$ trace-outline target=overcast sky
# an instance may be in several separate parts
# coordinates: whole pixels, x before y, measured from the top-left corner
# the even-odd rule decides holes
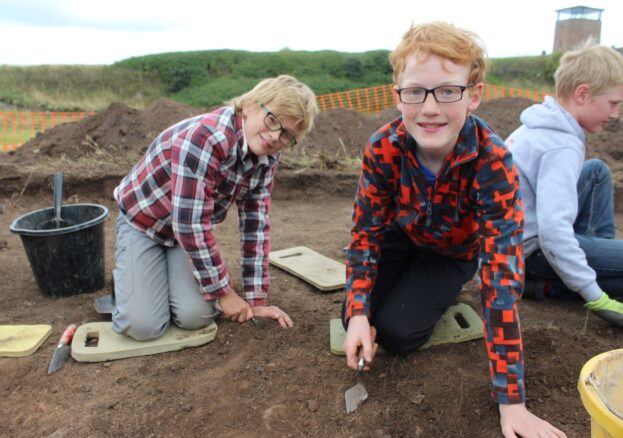
[[[419,23],[436,20],[444,20],[478,33],[483,40],[490,57],[533,55],[552,51],[557,9],[582,5],[603,9],[601,43],[618,47],[623,46],[623,0],[564,0],[523,0],[516,2],[483,0],[457,1],[435,0],[342,0],[211,0],[102,0],[0,0],[0,64],[108,64],[130,57],[163,52],[217,49],[235,49],[255,51],[276,51],[286,47],[293,50],[319,50],[328,49],[349,52],[359,52],[377,49],[393,49],[412,22]]]

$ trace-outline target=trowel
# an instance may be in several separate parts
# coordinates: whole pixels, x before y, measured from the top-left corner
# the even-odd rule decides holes
[[[346,410],[347,414],[354,412],[368,397],[367,391],[362,382],[363,381],[362,377],[364,365],[364,359],[360,355],[357,368],[357,382],[354,386],[350,388],[345,391],[345,396]]]
[[[48,370],[48,375],[57,371],[62,368],[69,358],[72,340],[77,328],[77,324],[71,324],[65,329],[57,346],[54,351]]]
[[[71,225],[69,222],[61,218],[63,189],[63,172],[58,172],[54,174],[53,183],[53,195],[54,199],[53,208],[54,215],[52,219],[40,223],[37,227],[38,230],[50,230],[64,228]]]

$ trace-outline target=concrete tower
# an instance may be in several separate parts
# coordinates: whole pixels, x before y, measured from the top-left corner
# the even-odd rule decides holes
[[[576,6],[557,10],[557,20],[556,24],[553,51],[565,51],[574,49],[589,38],[592,38],[596,43],[600,43],[601,25],[601,14],[604,10],[583,6]]]

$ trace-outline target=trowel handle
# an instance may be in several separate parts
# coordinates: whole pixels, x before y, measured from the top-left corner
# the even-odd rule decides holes
[[[70,324],[65,330],[63,333],[59,342],[59,346],[62,345],[70,345],[72,341],[74,335],[77,329],[77,325],[75,324]]]
[[[363,369],[365,365],[365,361],[363,357],[363,347],[361,347],[358,353],[358,357],[357,372],[359,373],[364,370]]]
[[[60,218],[61,212],[62,199],[63,185],[63,172],[58,172],[54,174],[53,186],[54,200],[54,212],[55,218]]]

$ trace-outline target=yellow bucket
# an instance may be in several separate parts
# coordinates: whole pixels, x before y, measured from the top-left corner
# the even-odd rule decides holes
[[[581,370],[578,387],[584,407],[591,416],[591,438],[614,438],[623,437],[623,349],[618,349],[597,355],[588,361]]]

